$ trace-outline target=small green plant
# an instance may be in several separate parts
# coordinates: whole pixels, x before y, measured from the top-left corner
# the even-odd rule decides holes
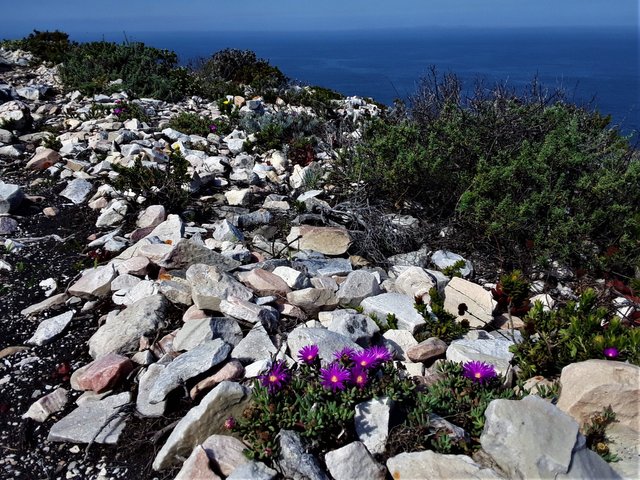
[[[43,145],[47,148],[58,151],[62,148],[62,144],[58,138],[54,135],[49,135],[43,140]]]
[[[16,263],[15,268],[16,272],[21,273],[26,270],[26,266],[25,262],[21,261]]]
[[[551,377],[560,373],[561,369],[568,364],[594,358],[605,358],[615,360],[626,360],[636,365],[640,364],[640,329],[625,325],[616,317],[610,318],[607,309],[597,306],[597,293],[589,289],[584,292],[577,301],[568,302],[565,306],[553,311],[545,311],[541,303],[537,301],[524,319],[523,341],[511,347],[515,362],[522,371],[522,376],[526,378],[536,375]]]
[[[590,422],[583,427],[584,434],[586,438],[587,446],[603,458],[606,462],[617,462],[619,459],[616,455],[611,453],[609,447],[609,440],[606,435],[606,430],[609,425],[617,421],[616,416],[611,407],[607,406],[600,414],[595,414],[591,417]]]
[[[136,119],[141,122],[149,122],[149,117],[142,107],[137,103],[129,101],[115,100],[115,107],[113,107],[112,112],[119,120],[124,121],[131,119]]]
[[[469,330],[469,322],[465,319],[459,322],[457,321],[457,317],[444,309],[444,298],[435,287],[429,290],[429,295],[431,299],[431,313],[424,303],[416,303],[415,307],[418,312],[424,317],[426,321],[415,334],[416,340],[420,342],[432,337],[437,337],[446,342],[450,342],[465,335]]]
[[[381,321],[379,317],[375,313],[371,313],[367,316],[372,319],[373,322],[377,325],[379,329],[381,334],[383,334],[389,330],[394,330],[398,328],[397,320],[396,316],[392,313],[388,313],[385,319],[385,322]],[[356,307],[361,309],[363,307]]]
[[[143,165],[139,156],[131,167],[125,167],[113,164],[113,168],[119,175],[114,181],[114,186],[121,191],[126,191],[130,190],[146,198],[147,203],[164,205],[169,211],[180,212],[186,206],[190,197],[190,193],[186,187],[190,179],[188,172],[189,164],[177,148],[168,152],[166,164],[162,164],[162,168],[148,168]]]
[[[449,266],[442,269],[442,273],[448,277],[452,278],[455,277],[462,277],[461,269],[465,267],[465,260],[457,260],[454,264]]]
[[[502,311],[515,315],[524,315],[529,311],[530,307],[528,298],[529,294],[529,283],[524,277],[521,271],[515,269],[513,272],[501,276],[496,288],[492,289],[492,295],[498,304],[498,308]]]
[[[196,113],[186,112],[182,112],[169,120],[169,127],[187,135],[192,135],[192,134],[206,137],[211,131],[212,120],[202,117]]]

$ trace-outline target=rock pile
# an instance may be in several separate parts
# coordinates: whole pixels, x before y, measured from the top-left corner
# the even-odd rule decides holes
[[[0,156],[61,185],[60,197],[96,212],[97,220],[86,248],[103,251],[109,259],[83,271],[65,288],[54,286],[45,300],[22,309],[23,316],[34,321],[31,334],[22,341],[31,346],[53,345],[76,315],[94,315],[97,326],[85,346],[93,360],[75,367],[69,378],[25,408],[25,417],[49,424],[47,441],[74,444],[119,444],[130,416],[160,418],[171,409],[170,399],[182,396],[198,401],[177,423],[152,459],[154,470],[181,467],[177,478],[271,479],[281,475],[290,478],[439,478],[631,478],[638,458],[627,457],[622,468],[608,464],[586,448],[578,427],[605,403],[611,403],[631,436],[638,431],[639,368],[610,361],[567,366],[562,376],[563,393],[557,406],[532,396],[519,401],[495,400],[489,407],[481,444],[491,461],[484,464],[462,455],[442,455],[429,451],[399,454],[380,464],[374,456],[385,452],[390,407],[384,400],[373,400],[355,412],[359,440],[330,452],[321,460],[307,454],[296,432],[280,431],[279,472],[242,456],[243,442],[228,435],[223,423],[230,416],[240,416],[250,397],[249,381],[265,371],[276,358],[292,363],[300,347],[317,343],[323,362],[345,345],[359,350],[381,340],[412,375],[426,379],[435,359],[489,362],[505,375],[512,369],[510,346],[519,339],[505,329],[495,329],[495,303],[488,289],[465,278],[447,278],[438,270],[464,260],[463,277],[473,276],[473,263],[448,251],[437,251],[390,259],[391,268],[362,265],[361,258],[348,255],[354,238],[330,205],[330,189],[314,189],[336,154],[329,148],[316,150],[314,160],[305,166],[290,164],[284,151],[255,154],[245,151],[252,136],[239,129],[224,137],[188,135],[166,127],[168,119],[185,110],[213,118],[221,116],[216,104],[196,98],[174,105],[152,99],[135,100],[151,119],[147,124],[131,118],[124,122],[112,114],[92,117],[92,105],[113,105],[127,97],[122,93],[85,98],[78,92],[56,95],[55,70],[44,70],[26,82],[17,69],[4,74],[0,90],[12,98],[0,104],[0,120],[12,127],[0,130]],[[210,214],[203,222],[167,211],[167,205],[147,205],[137,192],[115,190],[113,165],[132,166],[140,158],[146,168],[166,169],[170,150],[179,151],[188,162],[190,181],[184,186]],[[418,343],[414,334],[430,319],[414,310],[416,298],[428,304],[431,287],[444,292],[446,309],[477,328],[449,345],[434,337]],[[21,219],[12,215],[24,200],[27,186],[0,182],[0,226],[7,245],[30,249],[11,237]],[[241,112],[315,114],[309,108],[234,98]],[[377,114],[377,106],[351,97],[336,103],[336,114],[357,119],[352,134],[358,134],[358,116]],[[44,131],[24,133],[32,124],[57,127],[58,149],[34,146],[53,135]],[[24,56],[2,52],[0,61],[23,66]],[[379,332],[389,315],[397,320],[397,328]],[[290,225],[282,232],[272,227],[276,219],[287,218]],[[83,392],[71,405],[69,392]],[[104,314],[97,314],[100,305],[109,307]],[[5,365],[16,366],[9,355]],[[295,213],[301,204],[307,213]]]

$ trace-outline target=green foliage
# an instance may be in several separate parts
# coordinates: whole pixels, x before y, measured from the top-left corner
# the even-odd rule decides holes
[[[372,119],[365,128],[362,141],[345,162],[349,181],[364,181],[371,196],[387,199],[397,205],[407,201],[416,202],[431,220],[456,219],[470,240],[494,240],[502,256],[518,261],[554,259],[587,267],[606,267],[626,271],[640,260],[640,190],[633,187],[640,182],[640,163],[627,139],[608,127],[610,118],[562,101],[561,96],[549,96],[534,82],[530,94],[516,94],[498,86],[488,94],[480,87],[470,99],[461,94],[461,87],[455,76],[450,75],[441,80],[435,74],[420,87],[408,113]]]
[[[342,94],[327,88],[316,86],[310,87],[295,87],[287,90],[280,96],[285,102],[292,105],[305,106],[313,108],[317,113],[328,116],[334,116],[335,100],[340,100],[344,98]]]
[[[601,413],[592,415],[589,423],[585,425],[583,429],[586,440],[587,446],[608,462],[614,462],[619,460],[617,456],[611,453],[609,447],[609,440],[605,433],[607,427],[616,421],[616,415],[609,405]]]
[[[417,341],[420,342],[432,337],[436,337],[446,342],[450,342],[465,335],[469,330],[469,324],[467,320],[457,321],[457,317],[444,309],[444,297],[440,294],[436,288],[431,288],[429,292],[431,300],[431,313],[425,304],[418,303],[414,306],[420,314],[425,318],[426,323],[419,328],[415,335]]]
[[[46,148],[52,149],[58,151],[62,148],[62,144],[58,138],[55,135],[51,134],[44,139],[43,144]]]
[[[309,148],[315,144],[315,138],[322,133],[325,126],[323,121],[319,118],[304,114],[299,115],[282,112],[274,114],[259,115],[255,114],[243,116],[240,122],[240,128],[250,133],[256,133],[256,142],[252,147],[260,151],[266,151],[272,149],[292,149],[298,153],[294,154],[307,158]]]
[[[372,398],[387,396],[399,404],[411,397],[415,385],[409,380],[403,379],[393,365],[389,362],[370,373],[368,385],[362,389],[353,386],[341,391],[328,390],[321,385],[318,365],[296,365],[292,370],[292,378],[281,390],[270,393],[256,380],[252,393],[252,404],[244,411],[242,419],[238,419],[235,429],[249,445],[248,456],[270,463],[277,457],[278,448],[275,435],[282,429],[295,430],[306,440],[311,451],[316,454],[322,454],[346,444],[356,439],[354,424],[355,405]]]
[[[525,379],[538,374],[549,377],[559,374],[562,368],[568,364],[594,358],[604,358],[603,349],[612,347],[617,349],[619,353],[618,360],[626,360],[636,365],[640,364],[640,329],[624,325],[619,318],[614,317],[609,320],[607,309],[597,306],[597,294],[592,290],[587,290],[582,294],[577,302],[570,302],[564,307],[551,311],[545,311],[541,303],[537,301],[524,319],[523,341],[511,347],[515,362],[520,368]]]
[[[186,112],[182,112],[175,116],[169,121],[169,127],[187,135],[197,135],[205,137],[211,132],[211,126],[214,123],[209,119],[205,118],[195,113]]]
[[[67,89],[77,89],[86,94],[93,94],[111,89],[124,90],[132,97],[151,97],[164,100],[179,100],[189,92],[190,82],[187,70],[178,66],[177,55],[172,51],[153,48],[138,42],[127,42],[119,44],[104,41],[79,44],[70,49],[60,72],[61,79]],[[109,88],[107,83],[121,78],[123,83]]]
[[[530,307],[528,298],[530,285],[519,269],[512,272],[501,276],[496,288],[492,290],[493,297],[497,301],[499,309],[503,312],[509,312],[513,315],[523,315],[527,313]]]
[[[218,98],[225,95],[243,94],[236,86],[236,91],[230,91],[229,87],[240,84],[250,86],[254,93],[260,93],[274,89],[276,90],[284,87],[287,83],[288,79],[278,68],[270,65],[266,60],[258,58],[254,52],[248,50],[226,49],[216,53],[209,59],[201,63],[197,69],[197,77],[201,85],[211,98]]]
[[[117,116],[119,120],[124,121],[132,119],[136,119],[141,122],[148,122],[149,118],[147,114],[144,110],[138,103],[134,102],[126,101],[122,101],[116,100],[116,106],[112,109],[112,113]]]
[[[152,168],[144,166],[140,157],[136,158],[132,167],[125,167],[115,164],[111,166],[119,175],[113,182],[116,189],[123,191],[130,190],[145,197],[147,204],[160,204],[172,212],[181,212],[189,201],[189,191],[185,187],[190,179],[187,171],[189,163],[177,149],[169,152],[167,163],[158,168]]]
[[[408,407],[406,419],[399,429],[392,433],[391,444],[396,446],[389,454],[401,453],[399,451],[416,451],[431,449],[441,453],[470,453],[479,447],[479,437],[484,427],[485,418],[484,413],[489,403],[495,399],[519,399],[521,395],[516,394],[513,389],[504,387],[502,377],[498,376],[484,383],[478,383],[463,376],[463,366],[457,363],[446,361],[439,364],[438,371],[441,378],[425,390],[417,393]],[[464,429],[471,436],[468,438],[455,438],[445,430],[431,424],[430,414],[435,414]],[[403,442],[397,435],[410,439]]]
[[[41,61],[57,64],[66,61],[67,55],[71,48],[77,46],[77,42],[70,42],[68,34],[57,30],[53,31],[41,31],[35,30],[25,38],[18,40],[7,40],[0,43],[0,46],[13,50],[21,49],[31,52],[35,57]]]
[[[465,260],[457,260],[454,264],[449,266],[442,269],[442,273],[448,277],[452,278],[455,277],[462,277],[461,269],[465,267]]]

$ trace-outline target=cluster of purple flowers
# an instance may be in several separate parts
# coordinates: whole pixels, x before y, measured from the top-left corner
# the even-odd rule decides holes
[[[354,385],[363,389],[368,383],[371,370],[376,368],[385,362],[392,360],[392,355],[386,348],[379,346],[374,346],[359,352],[347,347],[334,353],[335,360],[324,368],[320,368],[320,378],[321,384],[324,388],[335,391],[342,391],[349,385]],[[267,373],[259,377],[262,384],[270,394],[278,391],[290,380],[291,374],[284,361],[276,361]],[[299,362],[310,366],[319,364],[319,349],[317,345],[309,345],[299,349],[298,356]]]

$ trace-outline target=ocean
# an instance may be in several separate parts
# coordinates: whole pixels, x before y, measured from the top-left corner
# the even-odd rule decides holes
[[[517,89],[526,88],[535,76],[550,90],[561,88],[569,101],[590,105],[602,113],[611,115],[613,124],[626,134],[640,130],[640,91],[638,30],[634,28],[572,28],[487,29],[447,28],[426,28],[422,29],[320,32],[126,32],[126,38],[160,48],[171,49],[179,55],[181,63],[208,56],[224,48],[250,49],[280,68],[288,76],[303,83],[328,87],[347,95],[367,96],[389,105],[397,98],[405,99],[415,91],[419,80],[433,64],[440,73],[453,72],[461,79],[465,88],[471,90],[479,78],[488,86],[500,82]],[[124,32],[71,33],[72,38],[80,41],[97,40],[124,41]]]

